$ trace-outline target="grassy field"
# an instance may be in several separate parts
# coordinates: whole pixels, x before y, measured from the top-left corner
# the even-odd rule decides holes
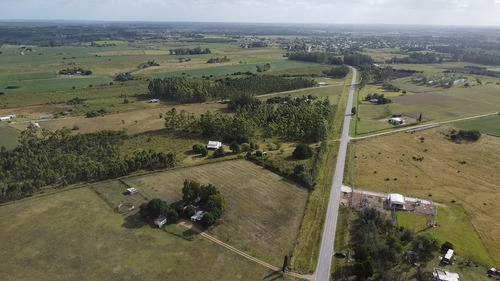
[[[270,263],[278,266],[282,264],[284,255],[290,254],[294,246],[308,196],[307,190],[263,168],[245,160],[235,160],[174,170],[125,179],[130,185],[138,188],[142,194],[149,198],[159,197],[171,202],[179,201],[182,197],[182,188],[184,180],[196,180],[204,184],[210,183],[216,185],[227,200],[227,206],[222,218],[210,231],[215,236],[221,240],[239,249]]]
[[[358,112],[359,122],[354,122],[351,126],[351,135],[363,135],[399,128],[386,122],[393,114],[401,114],[416,119],[422,113],[424,122],[444,121],[464,117],[478,115],[485,113],[498,111],[497,103],[500,104],[500,86],[495,84],[486,84],[488,85],[477,86],[469,88],[463,88],[459,87],[431,92],[421,93],[409,93],[403,96],[401,93],[395,93],[383,92],[377,85],[369,85],[359,92]],[[394,102],[393,103],[382,105],[376,105],[363,100],[367,94],[372,94],[374,93],[383,94]]]
[[[16,130],[7,126],[1,125],[0,128],[0,147],[4,147],[7,149],[11,149],[15,148],[18,144],[18,138],[20,135],[19,131]]]
[[[188,235],[192,240],[183,239],[189,232],[179,226],[169,226],[163,231],[115,212],[96,194],[90,188],[80,188],[47,196],[20,201],[0,206],[0,231],[2,238],[0,242],[0,257],[3,267],[0,273],[0,280],[83,280],[157,280],[162,279],[179,280],[271,280],[270,271],[196,235]]]
[[[500,136],[500,115],[495,115],[497,116],[493,116],[463,121],[454,124],[461,129],[472,130],[478,130],[484,133],[486,133]]]
[[[470,218],[461,206],[457,204],[448,204],[448,207],[437,207],[438,211],[437,222],[440,226],[426,230],[426,217],[402,212],[397,212],[398,222],[398,226],[403,226],[406,228],[412,229],[416,232],[425,231],[433,232],[440,240],[442,244],[446,241],[453,243],[457,255],[464,256],[469,256],[485,265],[491,265],[492,261],[488,253],[481,240],[470,221]]]
[[[428,198],[438,202],[450,202],[454,200],[464,208],[481,240],[488,251],[481,255],[481,261],[487,265],[500,262],[500,247],[497,242],[500,235],[500,227],[498,213],[500,194],[498,187],[500,176],[497,171],[497,164],[500,160],[500,138],[484,135],[478,142],[457,144],[448,140],[446,136],[453,127],[449,126],[442,127],[411,134],[402,133],[360,141],[356,143],[356,174],[353,185],[360,188],[384,192],[396,192],[422,198]],[[475,234],[471,231],[459,234],[467,237]],[[423,161],[417,161],[413,159],[423,157]],[[464,245],[456,246],[465,248]]]

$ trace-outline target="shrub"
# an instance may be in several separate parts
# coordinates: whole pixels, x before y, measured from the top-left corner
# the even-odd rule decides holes
[[[206,150],[206,148],[204,144],[198,143],[194,145],[193,144],[192,150],[193,148],[193,152],[197,154],[200,154],[204,151],[202,150]]]
[[[299,144],[296,148],[293,153],[293,157],[300,160],[306,159],[310,158],[313,154],[312,148],[309,146],[305,144]]]
[[[246,152],[251,150],[250,144],[248,143],[242,143],[240,147],[240,148],[242,152]]]
[[[227,154],[226,153],[223,147],[218,148],[213,154],[215,158],[218,158],[223,157]]]
[[[273,143],[268,143],[268,145],[267,145],[269,150],[272,151],[277,150],[277,145]]]
[[[263,156],[263,152],[261,151],[256,151],[255,154],[257,157],[262,157]]]

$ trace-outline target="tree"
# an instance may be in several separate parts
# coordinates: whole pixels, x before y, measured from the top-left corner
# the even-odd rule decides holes
[[[288,255],[285,255],[283,264],[282,269],[283,274],[285,272],[288,265]]]
[[[422,121],[422,114],[421,112],[418,119],[418,123],[421,123]]]
[[[433,252],[439,249],[440,242],[438,238],[431,232],[424,232],[419,234],[414,238],[413,243],[413,249],[421,258],[425,260],[431,256]]]
[[[199,195],[200,193],[200,185],[198,182],[185,180],[184,185],[182,189],[183,197],[183,201],[187,203],[194,201]]]
[[[150,201],[147,206],[146,210],[148,215],[152,217],[158,217],[162,215],[166,215],[168,213],[169,209],[167,202],[158,198],[155,198]]]
[[[174,210],[172,209],[168,211],[166,215],[167,217],[168,222],[170,223],[174,223],[178,221],[179,217],[179,214]]]
[[[214,156],[216,158],[224,157],[226,153],[223,147],[218,148],[213,154]]]
[[[352,107],[351,112],[352,115],[356,115],[356,111],[357,113],[356,108],[357,107]]]
[[[203,227],[207,228],[214,224],[216,221],[212,213],[209,212],[205,214],[204,215],[201,219],[201,223]]]
[[[232,149],[232,152],[236,154],[241,152],[241,150],[240,146],[235,139],[230,145],[229,144],[231,151]]]
[[[296,148],[293,153],[293,157],[300,160],[306,159],[310,158],[313,154],[312,148],[306,144],[298,144]]]
[[[211,184],[207,184],[209,185],[204,185],[200,187],[199,191],[199,195],[201,199],[201,202],[208,202],[208,200],[211,196],[219,193],[219,192],[215,186]]]
[[[189,218],[195,214],[196,212],[196,210],[191,206],[187,206],[183,211],[183,217],[188,218]]]
[[[224,210],[226,205],[225,197],[219,192],[216,194],[214,194],[210,196],[207,202],[210,207],[213,208],[217,208],[221,210]]]

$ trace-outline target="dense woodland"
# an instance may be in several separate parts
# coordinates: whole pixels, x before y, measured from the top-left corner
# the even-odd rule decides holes
[[[305,52],[299,52],[289,53],[287,57],[291,60],[304,61],[317,63],[328,64],[336,65],[340,65],[344,64],[342,58],[336,55],[331,53],[321,52],[307,52],[303,51]]]
[[[202,49],[202,48],[198,46],[192,49],[188,48],[184,48],[170,49],[169,51],[170,55],[189,55],[206,54],[210,54],[211,52],[209,48]]]
[[[242,93],[255,95],[259,95],[276,92],[292,90],[316,86],[314,79],[296,78],[287,78],[269,75],[257,76],[258,75],[243,78],[233,78],[219,79],[215,81],[208,81],[198,78],[170,77],[153,79],[148,85],[149,93],[155,97],[177,102],[180,103],[192,103],[218,99],[226,99]]]
[[[2,183],[0,200],[5,201],[30,196],[45,186],[65,186],[72,183],[113,178],[143,169],[157,169],[171,167],[175,164],[175,154],[151,151],[142,151],[129,156],[121,156],[119,147],[127,137],[124,132],[104,131],[96,133],[73,135],[69,129],[64,129],[53,132],[44,130],[40,138],[34,130],[25,130],[19,138],[19,146],[13,150],[8,151],[3,148],[0,153],[0,179]]]
[[[304,102],[293,104],[256,104],[255,106],[239,108],[236,115],[232,116],[217,113],[215,114],[208,112],[200,116],[190,114],[185,111],[178,111],[174,108],[165,114],[165,127],[171,130],[181,130],[204,136],[208,138],[216,137],[221,138],[226,142],[230,142],[241,139],[246,140],[254,136],[258,130],[262,130],[265,136],[282,138],[287,140],[311,142],[317,142],[322,140],[327,134],[329,121],[333,118],[334,108],[330,103],[328,99],[311,103]]]

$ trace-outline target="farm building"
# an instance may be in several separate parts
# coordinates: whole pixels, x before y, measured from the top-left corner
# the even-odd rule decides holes
[[[441,269],[435,268],[433,274],[434,280],[437,281],[460,281],[460,279],[459,274],[451,272],[445,269]]]
[[[29,126],[27,127],[30,129],[37,129],[42,127],[38,124],[40,123],[35,122],[31,122]]]
[[[157,225],[160,228],[164,226],[167,222],[167,218],[165,217],[161,217],[157,218],[154,222],[156,226]]]
[[[324,82],[319,82],[318,85],[321,86],[325,86],[328,85]]]
[[[194,221],[200,221],[203,216],[204,216],[206,212],[199,210],[201,211],[197,211],[192,217],[191,215],[191,220]]]
[[[393,118],[388,119],[388,122],[394,125],[400,125],[404,123],[404,122],[401,118],[397,117]]]
[[[400,209],[404,210],[405,208],[405,199],[403,195],[395,193],[392,193],[388,195],[388,207],[392,209]]]
[[[138,193],[138,190],[135,188],[128,188],[127,191],[128,194],[131,195]]]
[[[158,103],[161,101],[158,99],[151,99],[150,98],[149,103]]]
[[[207,147],[207,149],[219,149],[222,145],[222,143],[217,141],[209,141]]]
[[[442,260],[443,263],[448,264],[450,263],[454,253],[454,250],[450,249],[449,248],[445,256]]]

